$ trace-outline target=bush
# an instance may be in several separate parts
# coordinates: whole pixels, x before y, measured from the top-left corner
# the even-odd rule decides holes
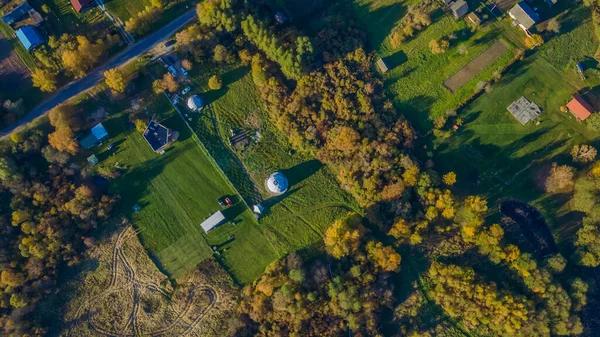
[[[222,80],[216,75],[214,75],[209,79],[208,84],[209,88],[212,90],[218,90],[222,88]]]

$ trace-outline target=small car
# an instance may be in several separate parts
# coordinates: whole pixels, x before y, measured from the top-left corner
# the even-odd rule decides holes
[[[178,104],[179,100],[179,97],[175,96],[172,100],[172,104],[174,105]]]
[[[183,75],[187,76],[188,74],[188,73],[185,68],[181,67],[180,66],[180,70]]]
[[[226,207],[232,206],[232,204],[231,200],[227,197],[222,197],[218,199],[218,202],[221,207],[223,207],[228,206]]]
[[[109,144],[107,148],[108,150],[112,150],[116,144],[114,142],[110,144]]]
[[[189,87],[188,85],[187,87],[183,89],[182,94],[183,95],[187,94],[191,89],[190,85]]]
[[[175,67],[171,66],[170,67],[169,65],[168,70],[173,76],[177,76],[178,73]]]
[[[170,40],[164,43],[164,47],[167,48],[172,46],[177,42],[174,40]]]

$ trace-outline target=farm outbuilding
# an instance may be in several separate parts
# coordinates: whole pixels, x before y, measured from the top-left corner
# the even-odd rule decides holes
[[[530,121],[534,120],[541,114],[541,110],[539,106],[525,98],[526,97],[521,97],[510,105],[507,108],[516,119],[523,125],[527,124]]]
[[[40,34],[35,27],[31,26],[25,26],[18,29],[16,33],[17,38],[18,38],[27,51],[29,51],[44,43],[44,40]]]
[[[481,25],[482,21],[480,16],[476,13],[474,12],[472,12],[468,14],[466,18],[468,20],[476,26],[477,26]]]
[[[532,26],[540,20],[539,16],[526,2],[522,1],[515,5],[509,12],[509,16],[514,20],[514,24],[519,26],[522,29],[527,32]]]
[[[217,211],[208,218],[203,222],[201,224],[201,228],[207,233],[222,223],[226,220],[224,215],[223,215],[221,211]]]
[[[568,110],[580,120],[582,121],[586,119],[593,113],[593,109],[591,105],[579,95],[574,95],[573,98],[567,105]]]
[[[458,0],[450,4],[450,9],[455,17],[458,19],[462,18],[462,17],[468,13],[469,9],[467,2],[463,0]]]
[[[376,64],[378,68],[382,73],[386,73],[389,69],[387,62],[382,58],[380,58],[376,63]]]
[[[98,122],[98,124],[94,126],[86,136],[79,141],[80,145],[85,149],[89,149],[108,137],[108,133],[102,124]]]
[[[16,7],[11,11],[4,15],[2,19],[4,23],[8,25],[12,25],[18,21],[26,15],[31,11],[35,11],[34,10],[28,3],[29,2],[24,2]]]
[[[75,11],[75,12],[80,13],[85,11],[89,9],[94,6],[95,2],[94,0],[70,0],[70,2]]]

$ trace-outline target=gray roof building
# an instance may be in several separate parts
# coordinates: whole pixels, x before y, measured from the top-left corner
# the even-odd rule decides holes
[[[377,66],[382,73],[386,73],[389,69],[387,64],[385,60],[382,58],[381,58],[376,62]]]
[[[225,216],[223,215],[221,211],[218,211],[213,214],[207,219],[203,222],[201,224],[201,228],[207,233],[214,228],[222,223],[226,220]]]
[[[458,0],[450,4],[450,8],[454,16],[458,19],[459,19],[468,13],[469,9],[467,2],[464,0]]]
[[[539,16],[528,4],[522,1],[515,5],[509,12],[509,16],[516,22],[514,23],[523,29],[523,30],[527,30],[540,20]]]
[[[528,122],[536,119],[541,113],[541,108],[524,97],[521,97],[510,105],[507,108],[516,119],[523,125],[527,124]]]

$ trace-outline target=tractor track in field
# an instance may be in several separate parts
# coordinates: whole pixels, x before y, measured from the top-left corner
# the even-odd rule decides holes
[[[81,322],[86,317],[86,313],[91,313],[93,303],[100,301],[111,301],[110,296],[119,293],[127,294],[124,298],[131,297],[132,307],[123,328],[117,329],[104,326],[100,322],[96,322],[93,316],[88,318],[89,327],[99,335],[103,336],[126,337],[144,336],[165,337],[175,333],[179,336],[186,336],[196,330],[198,326],[219,300],[218,292],[212,286],[192,284],[188,295],[181,309],[170,307],[175,316],[163,326],[151,331],[144,331],[142,321],[140,317],[141,298],[148,292],[156,292],[166,299],[170,298],[171,294],[161,287],[153,283],[141,280],[123,249],[123,244],[136,236],[140,232],[128,227],[119,233],[112,248],[110,261],[112,261],[109,285],[104,293],[98,298],[87,300],[77,309],[75,322]],[[199,312],[190,322],[190,313],[194,307],[194,302],[197,298],[197,293],[205,292],[209,300],[208,305]],[[177,330],[183,330],[180,334]],[[123,271],[119,270],[122,265]]]

